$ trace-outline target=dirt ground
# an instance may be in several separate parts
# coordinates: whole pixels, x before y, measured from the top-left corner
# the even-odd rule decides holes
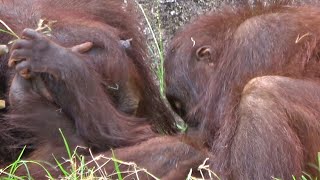
[[[159,27],[157,22],[161,22],[161,29],[163,36],[163,40],[166,44],[179,28],[191,20],[199,15],[211,10],[213,11],[222,6],[227,5],[235,6],[243,3],[249,1],[250,4],[255,3],[260,0],[136,0],[143,8],[146,12],[147,16],[150,21],[154,31],[158,34]],[[318,0],[292,0],[292,2],[297,3],[314,1]],[[278,1],[280,0],[261,0],[267,3],[269,2]],[[150,32],[146,29],[146,33],[150,36]],[[160,21],[157,20],[160,19]]]

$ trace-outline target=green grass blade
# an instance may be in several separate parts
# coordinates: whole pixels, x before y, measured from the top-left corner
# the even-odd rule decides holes
[[[20,162],[22,156],[26,148],[26,146],[24,146],[24,147],[19,155],[17,159],[14,163],[13,162],[9,172],[10,174],[14,174],[14,173],[17,169],[19,166],[18,165]]]
[[[51,174],[41,163],[34,161],[21,161],[21,162],[27,164],[27,163],[31,164],[29,163],[35,164],[41,167],[46,173],[46,174],[50,180],[53,180],[54,179]]]
[[[65,146],[68,154],[69,159],[71,160],[72,158],[71,152],[66,138],[65,137],[61,129],[59,127],[59,131],[63,139],[64,143]]]
[[[17,38],[18,39],[20,39],[20,37],[7,25],[4,21],[0,19],[0,23],[4,26],[6,26],[4,27],[8,30],[7,31],[2,29],[1,33],[2,32],[4,32],[9,34]]]
[[[123,180],[119,166],[118,161],[117,163],[116,158],[113,150],[110,151],[112,151],[112,155],[114,163],[115,170],[116,170],[118,177],[119,180]]]
[[[153,41],[155,44],[159,58],[160,59],[157,68],[157,70],[156,74],[159,81],[160,89],[160,93],[163,98],[164,96],[165,89],[164,74],[164,58],[163,45],[162,38],[161,27],[159,11],[159,0],[158,2],[157,15],[159,34],[159,39],[157,39],[154,29],[153,29],[148,17],[147,16],[145,11],[141,4],[140,4],[135,0],[135,2],[141,11],[143,15],[145,20],[146,20],[147,26],[151,33]]]
[[[53,156],[54,160],[55,160],[57,165],[61,171],[64,175],[65,176],[69,176],[70,174],[66,171],[68,170],[65,170],[61,163],[57,160],[55,156]]]

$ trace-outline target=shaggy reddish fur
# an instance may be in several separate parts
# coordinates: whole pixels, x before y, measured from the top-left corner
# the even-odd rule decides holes
[[[65,146],[59,131],[60,127],[72,150],[78,145],[92,148],[94,153],[104,152],[112,148],[125,147],[139,143],[159,135],[158,132],[173,134],[176,130],[173,116],[163,102],[159,92],[153,80],[146,57],[146,50],[134,12],[131,8],[130,1],[126,5],[123,1],[113,0],[28,0],[24,1],[10,0],[2,0],[0,8],[0,19],[6,21],[4,22],[23,38],[15,41],[11,48],[10,58],[6,55],[1,57],[1,75],[7,80],[0,83],[9,86],[8,110],[0,121],[0,163],[9,162],[16,159],[25,145],[26,149],[23,159],[47,161],[54,164],[54,160],[50,154],[54,154],[56,158],[67,157]],[[34,31],[40,19],[51,21],[56,21],[52,26],[51,36],[46,36],[39,32]],[[85,42],[92,42],[93,46],[89,51],[82,54],[70,50],[69,48]],[[15,38],[5,33],[0,33],[1,44],[5,44]],[[31,78],[21,74],[24,69],[30,70]],[[9,70],[7,66],[8,58],[14,70]],[[31,165],[31,172],[37,174],[38,170]],[[123,46],[122,41],[130,42],[130,46]],[[49,96],[44,96],[43,91],[47,92]],[[38,179],[44,175],[40,173]],[[173,168],[177,165],[172,163]]]
[[[166,72],[167,96],[171,104],[186,121],[190,128],[190,132],[197,132],[195,137],[205,147],[209,148],[212,156],[210,166],[222,179],[269,179],[273,177],[290,180],[292,175],[300,176],[304,170],[317,176],[310,164],[315,164],[316,154],[320,149],[320,105],[320,68],[319,64],[320,24],[320,9],[317,5],[307,6],[292,6],[283,1],[269,5],[258,3],[254,6],[246,6],[234,9],[226,8],[216,12],[212,12],[202,16],[187,26],[172,40],[165,63]]]

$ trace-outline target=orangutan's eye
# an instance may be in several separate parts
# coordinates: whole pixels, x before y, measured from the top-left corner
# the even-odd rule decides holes
[[[176,109],[181,110],[182,108],[182,106],[180,102],[179,101],[175,101],[173,102]]]
[[[185,108],[182,102],[180,101],[176,98],[171,96],[172,97],[168,96],[167,97],[169,102],[172,108],[179,116],[184,117],[186,114]]]

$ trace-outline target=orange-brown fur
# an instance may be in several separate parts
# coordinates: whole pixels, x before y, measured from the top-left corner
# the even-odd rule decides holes
[[[7,100],[9,105],[7,111],[0,120],[0,163],[9,162],[16,159],[26,144],[26,149],[23,159],[29,158],[55,163],[54,158],[48,154],[55,154],[60,161],[62,157],[67,158],[67,154],[63,140],[59,132],[60,127],[68,141],[70,148],[74,149],[78,145],[92,148],[95,153],[104,152],[112,148],[125,147],[139,143],[159,135],[158,131],[165,133],[174,133],[176,130],[173,116],[164,104],[152,77],[146,57],[146,50],[136,17],[132,13],[130,0],[126,5],[124,1],[112,0],[95,0],[91,1],[83,0],[70,1],[58,0],[29,0],[25,1],[7,0],[2,0],[0,7],[0,18],[22,38],[13,43],[10,56],[12,60],[16,58],[15,54],[20,50],[17,44],[23,42],[27,34],[25,28],[36,29],[40,19],[57,22],[52,24],[51,36],[47,37],[37,31],[37,40],[26,38],[35,48],[30,49],[34,52],[23,57],[19,63],[12,63],[16,70],[9,70],[5,64],[8,63],[9,55],[1,56],[1,72],[7,80],[0,83],[11,87],[5,91],[11,96]],[[31,63],[33,67],[39,67],[31,70],[37,78],[24,78],[17,69],[24,63]],[[69,48],[85,42],[93,42],[93,47],[85,53],[72,52]],[[6,44],[15,37],[4,33],[0,33],[1,44]],[[42,96],[40,87],[49,90],[52,100]],[[132,39],[129,47],[123,47],[120,42]],[[36,48],[40,41],[46,48]]]
[[[309,164],[316,164],[316,154],[320,149],[320,122],[318,118],[320,114],[319,104],[320,92],[319,40],[320,36],[320,7],[316,4],[312,6],[294,6],[287,2],[281,1],[267,5],[258,2],[254,7],[249,5],[233,9],[227,8],[204,15],[185,27],[182,31],[175,36],[170,45],[165,63],[166,72],[167,96],[170,102],[183,117],[189,125],[191,131],[197,134],[194,138],[202,142],[203,147],[209,148],[212,156],[210,166],[222,179],[271,179],[271,177],[290,179],[292,175],[300,176],[304,170],[316,176],[316,171]],[[206,61],[201,61],[202,56],[196,56],[202,46],[211,51]]]

